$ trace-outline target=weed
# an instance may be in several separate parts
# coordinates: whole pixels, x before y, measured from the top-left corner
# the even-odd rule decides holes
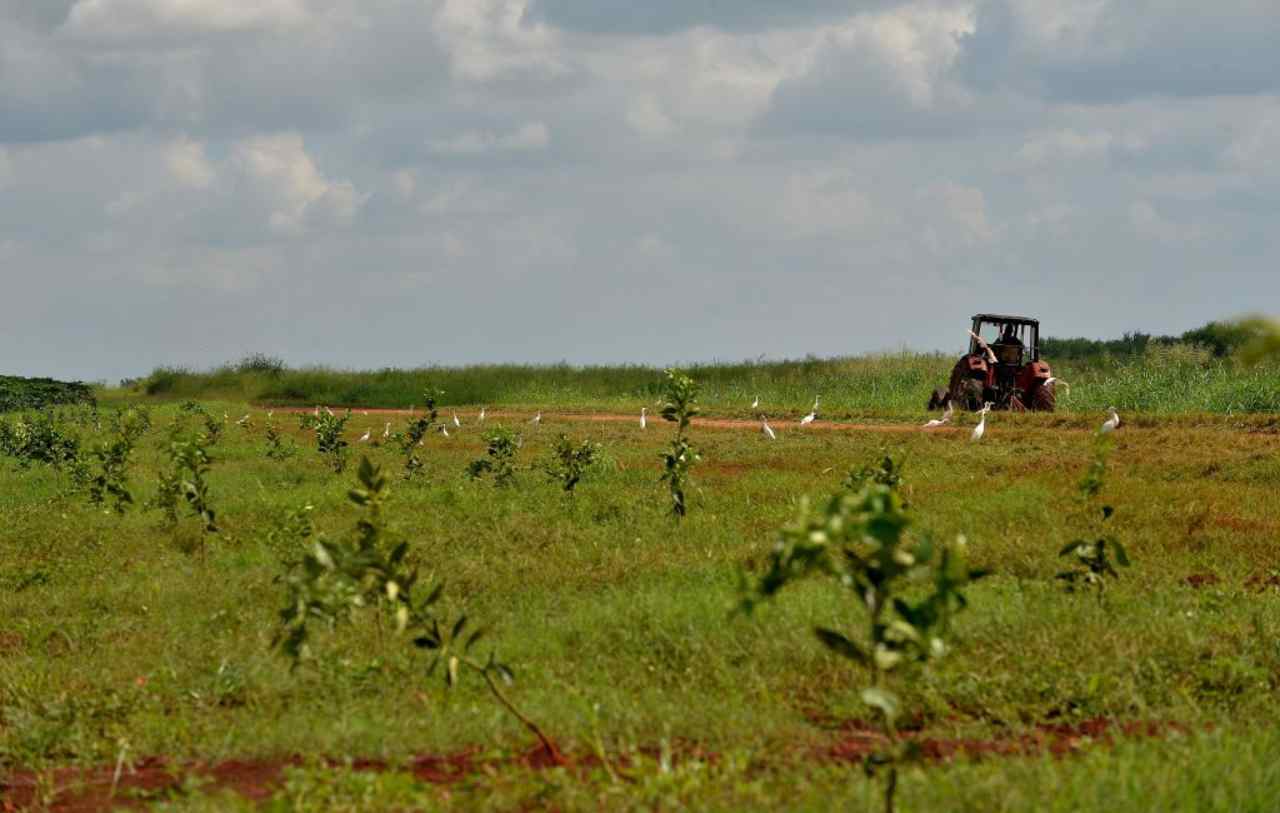
[[[893,811],[899,764],[919,756],[913,743],[900,741],[897,729],[901,701],[886,685],[891,674],[905,664],[922,662],[946,653],[943,636],[947,634],[952,613],[967,606],[961,589],[987,572],[967,567],[962,537],[952,545],[936,546],[927,538],[913,540],[906,532],[911,521],[896,491],[896,486],[877,482],[872,475],[857,493],[837,493],[816,511],[805,498],[797,519],[783,528],[767,569],[744,601],[743,607],[749,612],[759,600],[773,598],[784,586],[812,574],[829,575],[850,591],[853,605],[865,610],[864,635],[851,637],[838,630],[819,626],[813,630],[824,647],[866,669],[869,685],[861,692],[862,701],[878,712],[887,745],[867,762],[868,771],[887,766],[884,810]],[[913,603],[904,596],[912,576],[927,574],[931,583],[927,595]],[[880,471],[897,471],[892,459]]]
[[[205,478],[213,461],[208,452],[209,439],[204,433],[183,436],[176,427],[164,449],[169,459],[169,468],[160,470],[158,477],[158,492],[147,506],[161,511],[170,525],[178,523],[178,508],[180,501],[185,501],[192,514],[201,520],[205,533],[218,533],[218,528],[215,521],[215,513],[209,502],[209,489]]]
[[[1074,557],[1074,568],[1057,573],[1056,578],[1063,581],[1070,592],[1078,587],[1093,589],[1099,602],[1103,600],[1107,578],[1119,578],[1112,561],[1113,551],[1115,564],[1125,567],[1130,566],[1130,560],[1124,547],[1118,540],[1095,527],[1089,537],[1073,540],[1059,551],[1059,557]],[[1080,498],[1092,515],[1094,503],[1105,483],[1107,463],[1113,444],[1108,436],[1100,435],[1095,442],[1094,457],[1079,485]],[[1099,523],[1104,529],[1114,514],[1112,505],[1104,504],[1096,508]]]
[[[408,542],[397,538],[388,528],[383,514],[391,492],[382,469],[363,457],[358,472],[359,486],[348,493],[351,502],[367,511],[357,522],[354,533],[343,539],[330,539],[321,533],[313,536],[310,550],[286,571],[287,603],[279,614],[280,629],[272,642],[297,665],[310,656],[311,623],[318,621],[330,628],[340,623],[348,623],[357,608],[381,607],[393,618],[398,632],[409,632],[414,647],[431,652],[427,675],[442,669],[446,686],[456,686],[464,669],[480,674],[496,701],[536,735],[551,755],[558,757],[559,751],[538,725],[508,699],[500,684],[510,684],[515,677],[511,669],[491,655],[482,661],[470,653],[485,634],[484,628],[468,629],[468,616],[462,613],[452,621],[435,609],[443,593],[443,584],[435,584],[423,598],[414,597],[418,571],[407,566]]]
[[[596,464],[601,454],[601,446],[586,439],[576,445],[564,434],[560,434],[552,451],[550,458],[543,463],[542,468],[552,480],[558,482],[565,493],[572,495],[577,485],[588,470]]]
[[[472,479],[478,479],[486,475],[492,475],[496,486],[502,487],[511,486],[516,484],[514,461],[516,453],[521,444],[521,438],[512,429],[499,426],[486,432],[483,437],[487,444],[486,457],[475,460],[470,463],[467,470],[467,476]]]
[[[318,407],[313,414],[300,416],[300,424],[303,428],[312,430],[315,436],[317,452],[327,457],[329,465],[336,474],[345,470],[349,445],[343,436],[346,424],[352,415],[349,409],[341,418],[328,409],[321,411]]]
[[[90,449],[90,455],[98,462],[98,472],[89,481],[89,500],[96,505],[104,505],[109,496],[113,501],[113,509],[119,514],[124,514],[134,500],[129,488],[127,470],[134,443],[127,434],[121,434],[110,442],[98,442]]]
[[[417,449],[423,444],[424,439],[438,419],[437,400],[444,393],[429,387],[424,392],[425,414],[411,420],[403,433],[397,433],[396,438],[404,458],[404,467],[403,478],[412,479],[420,473],[423,467],[422,461],[417,455]]]
[[[699,453],[688,441],[686,434],[692,418],[698,414],[697,399],[698,387],[691,377],[670,368],[666,371],[665,398],[661,412],[663,419],[678,424],[669,449],[662,456],[664,470],[659,482],[667,483],[672,503],[672,514],[678,521],[687,514],[686,490],[690,487],[690,471],[692,466],[701,460]]]

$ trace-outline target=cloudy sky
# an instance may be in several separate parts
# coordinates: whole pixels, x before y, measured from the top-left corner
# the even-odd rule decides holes
[[[163,364],[206,366],[259,350],[296,362],[361,367],[490,361],[650,362],[840,354],[902,347],[960,349],[968,316],[981,309],[1038,314],[1052,335],[1114,335],[1126,330],[1181,331],[1208,320],[1266,308],[1280,297],[1280,19],[1273,0],[378,0],[0,0],[0,372],[115,380]]]

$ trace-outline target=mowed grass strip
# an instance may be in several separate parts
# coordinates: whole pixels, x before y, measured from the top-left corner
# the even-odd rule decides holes
[[[741,579],[757,571],[801,496],[832,493],[850,470],[889,454],[906,461],[907,498],[919,530],[944,539],[965,535],[973,562],[996,573],[970,590],[971,608],[957,619],[956,650],[901,686],[925,736],[993,742],[1033,734],[1039,725],[1104,719],[1178,725],[1169,735],[1078,744],[1083,755],[1061,760],[1031,756],[927,766],[905,778],[903,806],[922,810],[954,797],[947,809],[1056,809],[1032,787],[1045,782],[1078,808],[1127,809],[1246,809],[1277,781],[1261,754],[1274,754],[1280,677],[1280,591],[1267,585],[1277,570],[1277,436],[1226,426],[1125,426],[1118,435],[1103,498],[1117,509],[1112,528],[1135,560],[1099,603],[1090,595],[1067,595],[1056,581],[1059,548],[1093,527],[1075,489],[1093,450],[1087,432],[997,415],[980,445],[963,430],[935,434],[809,431],[781,423],[776,443],[751,430],[694,427],[693,439],[703,452],[685,522],[672,522],[657,460],[671,428],[550,418],[537,430],[521,416],[504,420],[524,434],[517,487],[504,489],[462,478],[467,463],[485,453],[473,409],[461,409],[463,429],[426,438],[423,477],[393,486],[390,521],[408,538],[421,571],[447,581],[446,601],[494,629],[489,642],[518,672],[512,696],[572,753],[634,754],[641,780],[616,787],[604,771],[582,777],[512,768],[472,782],[453,803],[492,798],[499,808],[545,798],[567,808],[678,803],[707,808],[820,807],[826,798],[857,800],[868,788],[857,767],[829,758],[847,728],[865,717],[858,676],[816,644],[813,625],[840,626],[853,610],[848,596],[828,584],[808,583],[746,617],[734,612]],[[317,660],[294,671],[269,646],[284,590],[276,581],[297,543],[268,536],[286,511],[309,505],[320,529],[347,533],[358,515],[346,497],[355,473],[332,474],[291,415],[274,417],[300,450],[284,462],[264,457],[263,412],[240,403],[215,403],[208,410],[231,415],[208,480],[223,534],[203,538],[194,519],[166,529],[155,511],[113,516],[92,508],[52,469],[0,464],[0,759],[8,770],[113,763],[122,753],[207,761],[301,755],[395,760],[467,749],[517,755],[532,746],[527,733],[474,684],[447,693],[416,652],[371,614],[316,641]],[[568,497],[534,468],[560,432],[601,442],[608,458]],[[136,452],[130,480],[140,503],[151,494],[162,457],[157,447],[177,409],[164,406]],[[354,446],[396,475],[401,457],[390,446]],[[686,757],[666,774],[651,755],[666,742]],[[387,419],[357,414],[349,425],[349,441]],[[1253,754],[1233,766],[1224,756],[1234,747]],[[295,787],[325,781],[303,771]],[[251,428],[232,425],[249,410]]]

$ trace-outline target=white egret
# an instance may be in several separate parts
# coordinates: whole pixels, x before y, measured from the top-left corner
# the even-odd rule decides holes
[[[461,424],[455,412],[452,415],[453,424],[454,424],[456,428],[460,428]]]
[[[480,410],[478,418],[479,422],[484,422],[486,415],[486,407],[482,406],[481,410]]]
[[[935,428],[950,423],[953,417],[953,408],[949,401],[943,414],[940,419],[933,419],[927,422],[922,428],[929,429]]]
[[[987,415],[993,404],[987,401],[980,412],[981,418],[980,422],[973,431],[971,437],[971,442],[976,442],[981,440],[985,433],[985,423]]]
[[[450,436],[448,431],[447,426],[442,424],[440,428],[441,433],[446,437]]]
[[[772,440],[776,440],[776,434],[769,424],[766,417],[762,415],[762,433],[770,439]]]
[[[758,408],[760,401],[758,394],[754,400],[751,406],[754,409]]]
[[[274,418],[273,417],[274,413],[273,409],[272,411],[269,411],[267,415],[268,419]]]
[[[540,427],[542,419],[542,413],[539,411],[530,422],[536,426]]]
[[[371,427],[359,438],[359,442],[364,443],[370,442],[371,434]]]
[[[243,426],[247,424],[250,419],[250,414],[247,413],[237,420],[236,424],[239,426]]]
[[[389,438],[391,433],[391,422],[387,421],[384,428],[383,437],[385,439]]]
[[[1056,387],[1059,385],[1063,386],[1066,390],[1066,395],[1070,396],[1070,387],[1069,383],[1062,380],[1057,377],[1050,377],[1040,386],[1047,387],[1052,387],[1056,391]]]
[[[334,413],[330,407],[326,406],[325,407],[325,412],[326,410],[328,416],[331,417],[335,417]]]
[[[363,410],[363,415],[367,417],[369,414],[368,410]]]
[[[647,407],[642,407],[639,424],[641,429],[643,430],[647,428],[647,420],[646,415],[647,411]]]
[[[1100,433],[1105,434],[1112,432],[1120,426],[1121,420],[1119,415],[1115,407],[1109,407],[1110,418],[1101,426]]]

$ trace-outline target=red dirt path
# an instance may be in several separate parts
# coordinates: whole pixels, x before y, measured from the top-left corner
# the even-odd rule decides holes
[[[124,767],[117,780],[114,765],[88,769],[62,768],[43,775],[30,771],[17,771],[0,783],[0,810],[4,813],[36,808],[65,813],[95,813],[123,807],[138,808],[181,792],[185,778],[201,779],[201,792],[227,790],[253,801],[266,801],[280,788],[286,768],[305,765],[301,756],[278,759],[230,760],[212,765],[202,762],[179,763],[163,757],[148,757]],[[902,738],[915,741],[926,761],[947,762],[962,757],[972,759],[1022,757],[1046,752],[1063,758],[1092,746],[1111,746],[1120,738],[1155,738],[1189,734],[1190,728],[1177,722],[1150,720],[1116,721],[1095,717],[1075,724],[1037,724],[1029,732],[985,739],[932,737],[922,731],[904,732]],[[425,784],[448,785],[475,775],[506,768],[541,771],[561,764],[583,778],[587,770],[601,766],[596,755],[562,758],[541,748],[503,760],[482,757],[476,748],[449,755],[422,755],[403,768]],[[862,721],[851,721],[839,726],[837,739],[828,745],[801,753],[804,759],[816,762],[859,763],[885,745],[883,735]],[[677,748],[676,759],[715,762],[717,755],[686,745]],[[385,771],[391,767],[381,760],[354,760],[348,766],[357,771]],[[614,769],[625,778],[631,762],[625,757],[611,760]],[[41,805],[41,787],[54,789],[48,805]],[[658,749],[646,749],[644,754],[657,759]],[[329,760],[334,768],[346,767],[348,763]]]
[[[816,420],[802,428],[795,420],[778,418],[771,422],[771,426],[777,431],[847,431],[952,433],[969,427],[942,427],[926,430],[914,424],[864,424]],[[582,421],[606,423],[638,423],[639,414],[595,413],[558,413],[543,411],[543,421]],[[692,418],[692,425],[710,428],[761,430],[761,423],[757,420],[721,418]],[[409,416],[409,410],[382,408],[351,408],[352,414],[373,416],[388,415]],[[489,410],[486,418],[512,418],[527,421],[533,417],[533,413]],[[312,412],[314,408],[300,407],[258,407],[261,410],[272,409],[277,412],[295,414]],[[650,417],[657,424],[661,424],[661,419]],[[346,412],[346,407],[334,412]]]

